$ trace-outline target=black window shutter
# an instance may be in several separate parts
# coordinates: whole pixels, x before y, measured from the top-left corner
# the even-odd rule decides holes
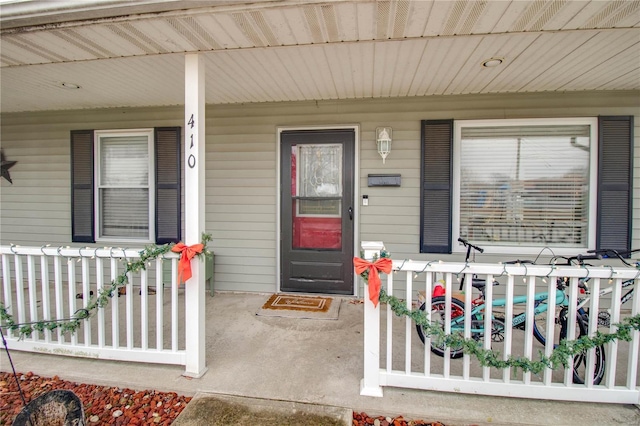
[[[181,158],[180,154],[181,140],[181,127],[162,127],[155,129],[156,207],[155,217],[156,239],[157,244],[175,243],[181,241]]]
[[[94,201],[94,132],[91,130],[80,130],[76,131],[71,131],[70,139],[71,163],[71,216],[72,242],[78,242],[91,243],[95,242],[94,227],[95,222]]]
[[[452,209],[452,170],[453,120],[422,120],[422,138],[421,156],[422,160],[421,173],[421,218],[420,253],[451,253]]]
[[[600,116],[599,121],[598,192],[597,205],[598,212],[597,223],[596,247],[614,249],[621,251],[627,251],[631,249],[631,235],[633,184],[633,116]]]

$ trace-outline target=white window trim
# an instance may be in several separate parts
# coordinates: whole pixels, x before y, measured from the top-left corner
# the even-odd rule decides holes
[[[457,241],[460,236],[460,150],[462,127],[471,127],[514,126],[525,125],[590,125],[590,151],[588,229],[588,242],[586,247],[572,248],[564,248],[550,247],[556,255],[574,255],[580,252],[595,248],[596,240],[597,203],[598,143],[598,119],[593,117],[575,117],[569,118],[513,119],[469,120],[454,120],[453,162],[452,177],[453,184],[452,193],[452,253],[463,253],[467,249]],[[482,244],[486,253],[505,254],[512,254],[515,246],[503,246]],[[518,253],[536,255],[542,252],[542,247],[529,247],[517,246]]]
[[[94,132],[94,184],[95,228],[96,242],[112,242],[153,243],[155,239],[155,180],[154,129],[148,129],[143,129],[98,130]],[[149,209],[148,213],[149,227],[149,234],[147,238],[102,237],[100,233],[100,225],[101,221],[100,212],[100,187],[99,183],[100,165],[100,138],[105,137],[128,137],[130,136],[147,136],[148,143],[149,173]]]

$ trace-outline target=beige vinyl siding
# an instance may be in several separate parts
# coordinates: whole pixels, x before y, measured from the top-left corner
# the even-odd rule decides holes
[[[426,119],[469,119],[596,116],[601,115],[635,115],[635,142],[633,247],[640,248],[640,92],[604,92],[593,93],[438,96],[418,98],[353,100],[214,106],[207,106],[206,142],[206,230],[214,236],[210,246],[216,254],[215,285],[217,290],[273,292],[277,289],[276,238],[279,185],[276,132],[278,127],[333,126],[359,126],[360,136],[358,194],[369,196],[369,206],[363,207],[360,199],[354,201],[359,229],[356,242],[364,240],[383,241],[394,259],[461,260],[461,255],[419,254],[420,216],[420,121]],[[69,134],[71,130],[96,129],[148,128],[162,126],[184,126],[183,108],[178,106],[163,108],[84,110],[64,112],[5,114],[1,116],[2,145],[8,160],[19,161],[10,171],[14,185],[2,180],[0,191],[0,243],[40,246],[47,243],[70,246],[70,170]],[[384,165],[377,152],[374,137],[375,128],[383,125],[393,127],[393,148]],[[401,173],[402,187],[367,187],[367,176],[371,173]],[[485,261],[504,260],[498,256],[482,255]]]
[[[0,196],[0,240],[3,245],[12,243],[21,245],[40,246],[44,244],[71,246],[70,177],[70,130],[150,128],[160,126],[183,126],[182,108],[159,108],[155,109],[115,109],[2,114],[1,129],[2,147],[8,160],[19,162],[10,170],[13,186],[3,180]]]

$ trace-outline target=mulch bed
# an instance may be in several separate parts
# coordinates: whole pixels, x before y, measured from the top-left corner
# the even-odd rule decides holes
[[[71,390],[79,397],[83,404],[87,425],[170,425],[190,401],[190,397],[180,396],[173,392],[160,392],[151,390],[137,391],[131,389],[76,383],[62,380],[56,376],[49,378],[38,376],[30,372],[24,374],[18,373],[21,389],[27,403],[46,392],[56,389]],[[11,425],[16,416],[24,407],[15,378],[12,373],[1,372],[0,377],[0,425]]]
[[[372,417],[363,412],[359,413],[354,412],[353,415],[354,418],[352,422],[353,426],[446,426],[438,421],[433,422],[420,420],[412,420],[404,419],[402,416],[394,418],[381,416],[377,417]]]
[[[180,396],[173,392],[160,392],[152,390],[136,391],[131,389],[78,383],[62,380],[56,376],[51,378],[39,376],[30,372],[17,374],[24,397],[27,403],[48,391],[60,389],[73,391],[82,401],[87,425],[170,425],[190,401],[191,397]],[[11,425],[16,416],[24,407],[17,383],[12,373],[0,372],[0,426]],[[427,422],[420,420],[409,420],[402,417],[391,418],[382,416],[375,417],[362,413],[353,412],[353,426],[445,426],[439,422]]]

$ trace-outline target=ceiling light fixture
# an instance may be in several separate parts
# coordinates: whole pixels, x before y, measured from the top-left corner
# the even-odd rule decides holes
[[[500,65],[504,62],[504,58],[497,58],[493,57],[485,60],[482,62],[482,66],[486,68],[496,67]]]

